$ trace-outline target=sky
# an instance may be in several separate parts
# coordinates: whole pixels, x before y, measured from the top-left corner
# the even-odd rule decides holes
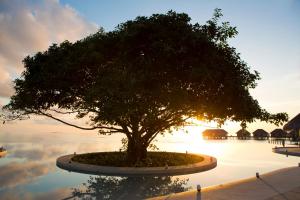
[[[231,25],[236,26],[239,33],[234,39],[230,40],[230,44],[235,47],[243,59],[251,66],[251,70],[256,70],[260,73],[261,79],[255,89],[251,90],[253,97],[259,101],[261,106],[273,113],[280,112],[287,112],[291,118],[300,112],[300,0],[249,0],[245,1],[233,0],[129,0],[99,0],[88,0],[84,1],[74,0],[0,0],[0,106],[8,103],[9,97],[13,94],[12,81],[19,76],[23,70],[22,59],[27,55],[32,55],[37,52],[46,50],[49,45],[67,40],[73,42],[95,32],[101,27],[108,31],[113,30],[118,24],[134,18],[141,15],[148,16],[154,13],[165,13],[170,10],[187,13],[192,19],[192,23],[204,23],[211,18],[214,8],[222,8],[223,16],[222,21],[229,21]],[[37,132],[42,129],[49,132],[55,131],[59,125],[61,130],[68,132],[75,132],[73,128],[66,127],[50,120],[40,117],[34,118],[25,122],[16,122],[6,125],[0,125],[0,133]],[[263,123],[256,123],[249,125],[250,132],[260,127],[270,131],[276,126]],[[240,128],[236,123],[227,122],[223,128],[233,132]]]

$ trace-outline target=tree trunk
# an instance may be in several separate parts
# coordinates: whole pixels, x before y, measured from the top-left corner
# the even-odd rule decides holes
[[[127,159],[130,165],[135,165],[142,161],[146,159],[147,155],[147,145],[141,140],[143,139],[135,138],[129,139],[128,137],[127,155]]]

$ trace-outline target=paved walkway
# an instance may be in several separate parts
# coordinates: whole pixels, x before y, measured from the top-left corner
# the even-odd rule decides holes
[[[300,167],[292,167],[279,170],[262,175],[261,175],[259,179],[255,177],[235,182],[211,187],[203,188],[201,194],[195,190],[161,197],[154,198],[152,199],[159,200],[300,200]]]

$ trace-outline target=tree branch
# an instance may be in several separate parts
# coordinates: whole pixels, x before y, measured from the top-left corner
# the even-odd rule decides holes
[[[51,111],[55,112],[59,114],[72,114],[77,112],[78,111],[73,111],[65,112],[54,109],[48,109]]]
[[[113,127],[105,126],[101,126],[87,127],[83,127],[76,125],[70,123],[62,120],[51,115],[52,114],[45,113],[41,111],[35,112],[37,111],[31,111],[34,113],[39,115],[43,115],[47,117],[51,118],[64,124],[73,127],[83,130],[87,130],[104,129],[113,130],[117,131],[122,132],[122,129],[118,129]]]

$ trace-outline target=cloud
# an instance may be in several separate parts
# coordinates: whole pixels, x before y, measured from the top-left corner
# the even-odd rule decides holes
[[[46,50],[48,46],[54,43],[59,43],[65,40],[73,42],[96,31],[96,25],[86,21],[83,17],[78,14],[74,9],[67,5],[63,5],[57,0],[51,0],[33,1],[11,0],[1,0],[0,15],[0,96],[7,97],[13,93],[11,81],[12,77],[16,77],[23,71],[22,62],[23,58],[28,55],[32,55],[37,52]]]
[[[11,189],[0,191],[0,193],[1,199],[10,200],[20,200],[18,199],[27,200],[33,200],[31,199],[40,200],[44,200],[63,199],[75,199],[73,198],[72,197],[72,190],[69,188],[60,188],[52,191],[46,192],[40,193],[42,192],[31,192],[25,191],[18,189]]]
[[[61,147],[48,147],[50,148],[46,148],[36,149],[38,148],[32,149],[18,149],[14,150],[12,154],[10,154],[10,157],[17,158],[25,158],[28,160],[38,161],[39,160],[53,160],[58,156],[65,152],[65,149]]]
[[[32,194],[28,193],[23,192],[25,191],[15,190],[4,190],[0,191],[0,193],[1,199],[10,200],[20,200],[18,199],[27,200],[31,200],[33,199]]]
[[[12,162],[8,164],[3,166],[0,166],[0,175],[1,179],[0,184],[0,189],[2,188],[13,187],[17,185],[27,183],[32,181],[38,177],[45,175],[50,172],[49,166],[45,164],[39,164],[35,162],[28,162],[20,163],[16,162]]]
[[[67,198],[73,199],[70,197],[74,196],[72,194],[72,190],[69,188],[59,188],[61,189],[57,189],[52,191],[37,195],[35,198],[35,199],[40,200],[45,200],[62,199],[69,199]]]
[[[4,97],[8,97],[12,95],[13,93],[13,88],[11,79],[9,73],[1,67],[1,64],[0,67],[0,96]],[[2,106],[1,104],[0,107]]]

